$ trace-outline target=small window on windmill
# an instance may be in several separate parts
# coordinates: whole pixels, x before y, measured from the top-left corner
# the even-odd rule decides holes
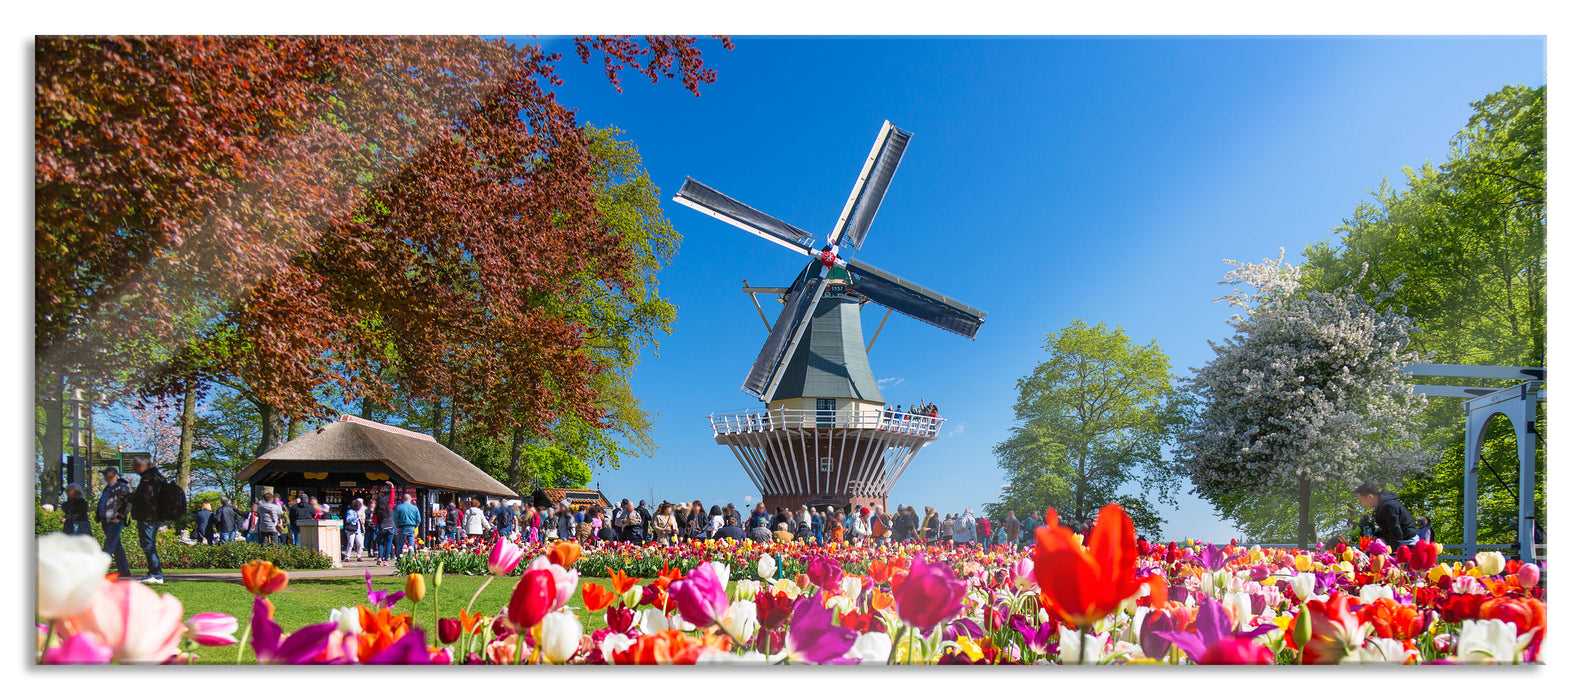
[[[832,468],[832,458],[827,456],[820,458],[820,470],[824,472],[829,472]]]

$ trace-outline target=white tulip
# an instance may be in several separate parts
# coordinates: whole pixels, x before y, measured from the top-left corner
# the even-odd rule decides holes
[[[1463,621],[1457,647],[1457,659],[1463,663],[1503,664],[1518,662],[1521,654],[1537,630],[1518,636],[1516,625],[1508,621],[1488,619]]]
[[[93,536],[69,535],[57,532],[37,538],[38,553],[36,614],[43,619],[64,619],[86,610],[107,582],[104,576],[112,558],[101,550]]]
[[[763,583],[755,580],[745,580],[736,582],[731,593],[731,599],[739,601],[745,600],[749,601],[754,600],[763,587]]]
[[[756,604],[752,601],[742,600],[730,605],[720,623],[727,633],[737,640],[747,640],[755,633],[759,625]]]
[[[1079,630],[1074,630],[1061,626],[1059,632],[1059,658],[1062,664],[1073,665],[1080,663],[1085,664],[1096,664],[1103,655],[1103,650],[1107,635],[1103,636],[1087,635],[1085,649],[1083,645],[1082,634]]]
[[[1292,589],[1298,599],[1304,602],[1312,598],[1316,587],[1316,579],[1314,574],[1310,572],[1303,572],[1297,574],[1292,580]]]
[[[1400,640],[1373,637],[1367,640],[1357,654],[1348,654],[1340,661],[1344,663],[1394,664],[1399,665],[1404,664],[1418,656],[1418,652],[1414,650],[1407,650]]]
[[[835,595],[829,597],[825,604],[827,609],[834,609],[840,614],[844,615],[850,613],[855,606],[852,600],[841,595]]]
[[[887,664],[892,647],[892,641],[887,633],[876,632],[869,632],[859,636],[845,656],[860,659],[861,664]]]
[[[1362,587],[1360,591],[1360,599],[1364,605],[1370,604],[1382,598],[1394,599],[1393,593],[1391,587],[1375,584],[1367,584]]]
[[[1209,597],[1215,597],[1216,585],[1213,574],[1208,571],[1198,575],[1199,587],[1200,591]]]
[[[541,623],[542,638],[537,640],[538,647],[549,661],[557,664],[564,663],[576,653],[582,637],[582,626],[576,615],[568,612],[556,612],[545,616]]]
[[[714,647],[704,646],[700,651],[695,661],[695,665],[768,665],[769,659],[762,653],[755,651],[750,651],[740,654],[720,650]]]
[[[669,628],[669,622],[663,611],[657,608],[646,608],[640,616],[638,626],[644,635],[652,635]]]
[[[611,633],[604,637],[600,644],[600,648],[602,656],[606,663],[610,663],[615,653],[624,651],[633,645],[636,640],[624,634],[616,633]]]
[[[331,608],[329,615],[329,621],[338,623],[337,629],[341,632],[351,634],[360,634],[362,630],[360,623],[360,615],[356,606],[338,608]]]
[[[1225,595],[1223,602],[1234,610],[1235,622],[1237,626],[1245,626],[1252,618],[1251,599],[1248,594],[1240,592],[1233,592]]]
[[[1494,576],[1503,574],[1506,564],[1503,554],[1495,551],[1478,552],[1475,556],[1475,561],[1480,573],[1484,576]]]
[[[711,561],[706,564],[713,568],[716,578],[722,585],[726,585],[730,580],[730,571],[728,566],[723,563],[716,561]]]
[[[760,577],[766,579],[771,579],[775,574],[778,568],[776,561],[770,554],[764,554],[759,559],[757,565],[757,571]]]
[[[860,577],[848,575],[842,578],[841,585],[842,595],[847,598],[853,600],[857,599],[861,592],[863,583],[863,579]]]

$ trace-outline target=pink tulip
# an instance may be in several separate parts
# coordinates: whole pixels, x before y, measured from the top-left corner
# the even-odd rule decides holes
[[[100,665],[109,663],[113,654],[113,650],[99,641],[95,633],[78,633],[64,640],[60,646],[46,650],[42,658],[42,663],[52,665]]]
[[[1010,567],[1010,575],[1013,585],[1020,590],[1030,590],[1036,586],[1036,579],[1034,575],[1034,563],[1030,558],[1024,557]]]
[[[198,644],[205,646],[224,646],[238,643],[235,634],[238,628],[238,622],[233,616],[212,612],[196,614],[187,620],[187,636]]]
[[[177,654],[179,641],[184,631],[181,602],[170,594],[161,595],[146,585],[131,581],[115,581],[103,589],[86,610],[68,620],[79,633],[93,633],[112,650],[112,660],[116,662],[139,662],[162,663]]]
[[[530,565],[529,570],[548,570],[555,580],[556,588],[556,596],[551,610],[555,610],[567,604],[571,597],[578,589],[579,573],[574,569],[569,571],[560,565],[551,563],[546,556],[539,555]]]
[[[524,550],[508,540],[502,538],[497,540],[490,552],[487,567],[491,574],[498,576],[506,576],[512,574],[524,555]]]
[[[692,624],[701,627],[710,625],[724,618],[729,603],[724,584],[719,581],[714,567],[704,564],[695,568],[685,577],[670,584],[668,591],[671,598],[676,604],[683,619]]]
[[[925,632],[932,630],[937,624],[954,615],[962,608],[962,601],[969,584],[957,578],[949,565],[944,563],[927,563],[922,554],[918,554],[913,560],[908,574],[895,589],[893,593],[896,603],[896,611],[903,621]]]
[[[1541,579],[1541,571],[1537,565],[1530,563],[1523,563],[1518,569],[1516,574],[1519,585],[1529,589],[1537,586]]]

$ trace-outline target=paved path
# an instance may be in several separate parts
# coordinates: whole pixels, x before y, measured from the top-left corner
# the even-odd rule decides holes
[[[290,571],[289,576],[294,580],[338,578],[353,578],[361,580],[370,570],[375,577],[393,576],[397,574],[396,566],[375,566],[371,559],[360,562],[343,562],[340,569]],[[166,573],[165,581],[219,581],[240,583],[241,575],[239,570],[217,570],[215,571],[180,573]]]

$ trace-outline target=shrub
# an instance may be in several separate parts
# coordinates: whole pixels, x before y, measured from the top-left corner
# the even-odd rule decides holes
[[[156,534],[156,544],[162,567],[170,569],[239,569],[241,565],[256,559],[266,560],[282,568],[294,570],[327,569],[332,566],[332,559],[320,552],[292,545],[264,545],[238,540],[219,545],[189,545],[178,541],[176,527],[171,527]],[[135,524],[130,524],[121,531],[122,546],[133,569],[145,568],[147,561],[139,545]],[[61,531],[63,526],[63,517],[58,509],[51,513],[36,507],[35,520],[35,536]],[[92,522],[93,537],[103,546],[104,534],[98,522]]]

